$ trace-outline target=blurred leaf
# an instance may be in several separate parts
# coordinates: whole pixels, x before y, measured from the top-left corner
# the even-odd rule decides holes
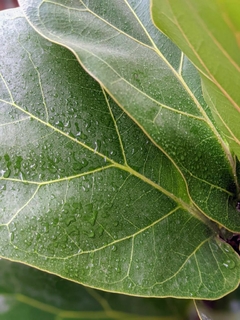
[[[228,142],[233,151],[240,157],[240,133],[239,129],[240,113],[240,96],[239,94],[240,82],[240,10],[239,1],[235,0],[231,1],[217,0],[210,1],[206,0],[199,1],[189,0],[173,1],[175,0],[152,0],[152,14],[155,24],[180,47],[183,51],[194,63],[200,71],[202,79],[205,99],[212,110],[219,127],[223,131]]]
[[[26,266],[10,262],[5,260],[0,260],[0,319],[8,320],[49,319],[97,319],[101,320],[105,319],[109,320],[114,319],[127,319],[135,320],[139,319],[154,320],[176,320],[185,319],[190,303],[186,300],[164,299],[147,299],[127,296],[98,291],[89,288],[85,288],[77,284]]]

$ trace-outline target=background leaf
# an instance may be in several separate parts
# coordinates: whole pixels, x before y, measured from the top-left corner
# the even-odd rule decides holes
[[[194,204],[189,195],[186,179],[174,161],[145,135],[143,131],[122,111],[106,93],[81,67],[71,52],[44,39],[31,29],[19,10],[1,14],[1,41],[6,49],[1,54],[1,135],[1,237],[0,253],[2,257],[28,264],[86,285],[111,291],[146,296],[162,296],[210,298],[219,297],[236,288],[239,281],[239,258],[232,248],[216,236],[216,227],[205,218]],[[216,155],[226,178],[219,173],[220,180],[232,179],[231,167],[218,141]],[[225,218],[228,224],[239,218],[229,214],[229,220]],[[233,194],[223,191],[227,198]]]
[[[239,319],[240,313],[240,288],[237,289],[237,290],[225,297],[221,299],[214,301],[195,301],[196,307],[198,311],[200,319],[203,320],[223,320],[227,319],[231,320],[235,320]]]
[[[158,320],[182,320],[186,319],[188,313],[192,302],[186,300],[166,299],[155,299],[151,298],[147,299],[120,295],[103,292],[84,287],[77,284],[60,278],[27,266],[1,260],[0,263],[0,299],[1,303],[0,318],[6,320],[21,319],[56,319],[60,320],[65,319],[96,319],[103,320],[122,319],[135,320],[139,319]]]
[[[152,14],[155,24],[177,44],[187,55],[194,63],[200,71],[203,83],[204,95],[207,102],[211,109],[220,129],[224,132],[225,136],[233,151],[240,157],[240,134],[239,130],[240,110],[240,97],[239,93],[240,81],[240,57],[239,52],[240,40],[239,39],[240,29],[239,23],[240,13],[239,1],[224,1],[220,0],[208,1],[198,1],[184,0],[178,1],[152,0]]]

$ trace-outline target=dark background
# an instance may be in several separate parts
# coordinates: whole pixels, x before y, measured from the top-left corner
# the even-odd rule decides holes
[[[18,1],[16,0],[0,0],[0,10],[8,9],[9,8],[13,8],[18,6]]]

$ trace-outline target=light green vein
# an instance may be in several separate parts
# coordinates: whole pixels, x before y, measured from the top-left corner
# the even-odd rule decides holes
[[[181,52],[181,56],[178,72],[181,77],[182,77],[182,72],[183,64],[184,56],[183,52]]]
[[[114,239],[114,241],[109,242],[109,243],[97,248],[90,250],[85,250],[87,251],[81,250],[81,251],[68,256],[62,257],[52,256],[48,256],[41,254],[36,251],[34,251],[34,253],[41,257],[42,257],[53,260],[67,260],[80,255],[83,255],[97,252],[110,247],[114,245],[133,238],[145,231],[151,228],[174,213],[175,212],[181,208],[178,206],[172,210],[168,213],[153,222],[145,227],[140,229],[134,233],[126,236],[119,239]],[[17,249],[23,252],[28,253],[28,251],[19,248]]]
[[[7,90],[12,103],[14,102],[14,100],[10,89],[9,88],[7,83],[5,79],[2,74],[1,72],[0,74],[1,78]]]
[[[28,116],[28,117],[13,121],[1,124],[0,123],[0,127],[9,126],[10,125],[17,124],[17,123],[25,121],[30,119],[30,116]],[[0,100],[1,102],[1,98]]]
[[[218,260],[215,255],[214,251],[213,251],[211,246],[209,246],[210,248],[210,250],[214,259],[216,263],[216,265],[217,265],[219,270],[222,275],[222,276],[226,283],[226,278],[224,276]]]
[[[48,3],[62,7],[66,9],[68,9],[76,11],[85,12],[89,10],[87,9],[80,9],[76,7],[69,7],[65,5],[58,3],[57,3],[53,1],[47,0],[43,0],[41,4],[39,5],[39,9],[40,8],[42,4],[47,3]],[[83,1],[78,1],[84,5],[82,6],[86,6],[81,2]]]
[[[72,176],[69,176],[53,180],[49,180],[41,182],[35,181],[25,180],[13,178],[8,178],[0,177],[0,181],[2,180],[16,182],[20,182],[26,184],[32,184],[41,186],[48,185],[55,183],[71,180],[79,178],[84,176],[93,174],[97,172],[100,172],[107,169],[111,168],[115,168],[115,166],[114,164],[110,164],[100,168],[92,170],[93,171],[83,172],[83,173]]]
[[[128,269],[126,274],[127,275],[123,277],[120,281],[122,281],[126,278],[129,277],[129,276],[131,269],[133,259],[134,245],[134,241],[135,237],[132,237],[131,246],[131,250],[130,254],[129,263]]]
[[[161,285],[177,277],[177,276],[182,270],[188,262],[189,261],[191,257],[195,257],[198,250],[207,242],[209,242],[209,240],[214,236],[210,236],[199,244],[193,251],[190,255],[186,256],[185,255],[186,259],[185,260],[175,273],[168,278],[163,281],[158,281],[153,285],[150,287],[148,288],[153,288],[157,286],[157,285]],[[125,279],[129,278],[130,279],[134,282],[129,275],[130,269],[132,267],[129,267],[128,272],[123,278],[117,281],[113,282],[110,283],[113,284],[121,282]],[[130,261],[132,261],[133,253],[131,250]],[[134,235],[133,238],[134,239],[136,235]],[[134,251],[134,246],[132,246],[132,247]],[[200,273],[200,268],[199,271]]]
[[[157,285],[163,284],[176,277],[185,266],[188,261],[189,261],[191,257],[195,256],[197,251],[207,242],[209,242],[209,241],[212,237],[213,236],[209,237],[203,241],[195,248],[191,254],[187,256],[187,258],[178,270],[170,277],[164,280],[165,281],[158,282],[151,287],[155,287]]]
[[[109,101],[106,94],[105,90],[101,86],[103,94],[107,105],[115,127],[116,132],[118,136],[119,143],[121,148],[124,161],[124,164],[127,165],[127,161],[125,152],[122,141],[118,127],[116,121],[118,120],[115,120],[112,110],[110,106]]]
[[[14,107],[26,114],[28,115],[33,119],[43,124],[43,125],[48,127],[54,131],[55,131],[66,137],[71,140],[92,152],[107,160],[112,163],[113,163],[113,160],[100,153],[87,145],[72,137],[66,133],[55,127],[54,127],[49,123],[35,116],[21,107],[14,103],[11,103],[7,101],[0,99],[0,101],[4,102],[7,104],[9,104]]]
[[[34,192],[27,202],[20,208],[17,211],[6,224],[2,224],[2,225],[6,225],[8,227],[9,225],[16,217],[24,208],[28,206],[31,201],[33,200],[37,193],[40,187],[41,186],[37,186],[36,190]]]
[[[49,120],[49,116],[47,107],[45,97],[43,90],[42,82],[41,77],[41,75],[38,69],[35,65],[34,61],[33,61],[31,53],[24,47],[20,41],[19,42],[19,43],[23,49],[27,54],[30,61],[32,65],[34,70],[36,71],[38,79],[38,81],[41,93],[43,105],[45,110],[46,118],[46,122],[50,121]]]

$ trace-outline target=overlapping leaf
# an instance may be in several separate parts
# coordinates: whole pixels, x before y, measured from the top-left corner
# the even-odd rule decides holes
[[[240,133],[239,129],[240,113],[240,97],[239,93],[240,83],[240,42],[239,37],[240,31],[239,22],[240,16],[239,1],[224,1],[220,0],[206,1],[183,0],[179,1],[152,0],[152,12],[154,21],[158,27],[172,39],[188,56],[195,64],[201,72],[205,98],[212,110],[220,129],[224,132],[225,136],[233,151],[240,157]]]
[[[209,199],[214,198],[223,203],[229,217],[222,210],[216,215],[232,228],[239,229],[238,218],[228,203],[228,198],[234,194],[226,189],[226,184],[234,181],[232,163],[229,163],[209,119],[201,116],[202,108],[187,99],[188,111],[178,107],[162,107],[162,112],[168,112],[171,116],[163,127],[159,127],[161,108],[152,100],[154,108],[159,116],[148,138],[136,123],[140,118],[150,124],[147,115],[155,114],[148,104],[134,123],[126,114],[83,69],[69,51],[44,39],[31,29],[18,9],[10,14],[1,13],[1,42],[6,49],[0,53],[1,65],[1,213],[0,253],[2,257],[23,262],[74,281],[105,290],[147,296],[163,296],[216,298],[234,289],[239,282],[239,260],[231,248],[216,237],[214,226],[209,222],[195,204],[211,209]],[[187,156],[188,148],[201,132],[201,141],[195,145],[198,156],[199,168],[195,168],[196,161]],[[200,172],[200,176],[205,174],[200,165],[204,158],[208,160],[208,173],[211,183],[194,176],[190,169]],[[139,91],[135,105],[131,94],[127,97],[138,110],[138,100],[142,105],[150,99]],[[174,155],[184,134],[189,137],[179,151],[179,155]],[[171,129],[170,123],[175,115],[178,119],[177,130]],[[218,172],[212,172],[213,160],[221,164]],[[209,156],[205,155],[208,140],[212,141]],[[159,134],[153,139],[157,128],[162,131],[163,146]],[[183,87],[179,80],[174,80],[179,89]],[[188,62],[183,73],[190,69]],[[186,161],[181,160],[184,150]],[[147,87],[137,78],[136,82]],[[175,140],[170,142],[170,133]],[[186,125],[184,132],[181,123]],[[198,188],[203,183],[204,189]],[[170,70],[175,77],[175,71]]]
[[[44,319],[51,320],[75,319],[82,320],[88,319],[109,320],[121,319],[132,320],[144,319],[151,320],[183,320],[188,312],[191,302],[186,300],[168,299],[149,299],[119,295],[99,291],[81,286],[77,284],[23,265],[4,260],[0,260],[0,293],[1,305],[0,320],[11,320],[16,319],[20,320],[33,319],[40,320]]]
[[[100,1],[81,1],[73,2],[32,0],[30,1],[20,0],[28,18],[36,29],[50,39],[71,49],[91,75],[97,79],[118,103],[125,112],[131,116],[134,120],[150,138],[168,157],[180,173],[185,181],[189,195],[197,207],[207,216],[234,231],[240,231],[240,217],[236,214],[235,205],[229,204],[229,200],[233,193],[239,192],[236,180],[235,161],[210,120],[204,104],[199,96],[200,84],[196,71],[173,44],[162,35],[152,24],[147,1],[120,1],[116,2]]]

